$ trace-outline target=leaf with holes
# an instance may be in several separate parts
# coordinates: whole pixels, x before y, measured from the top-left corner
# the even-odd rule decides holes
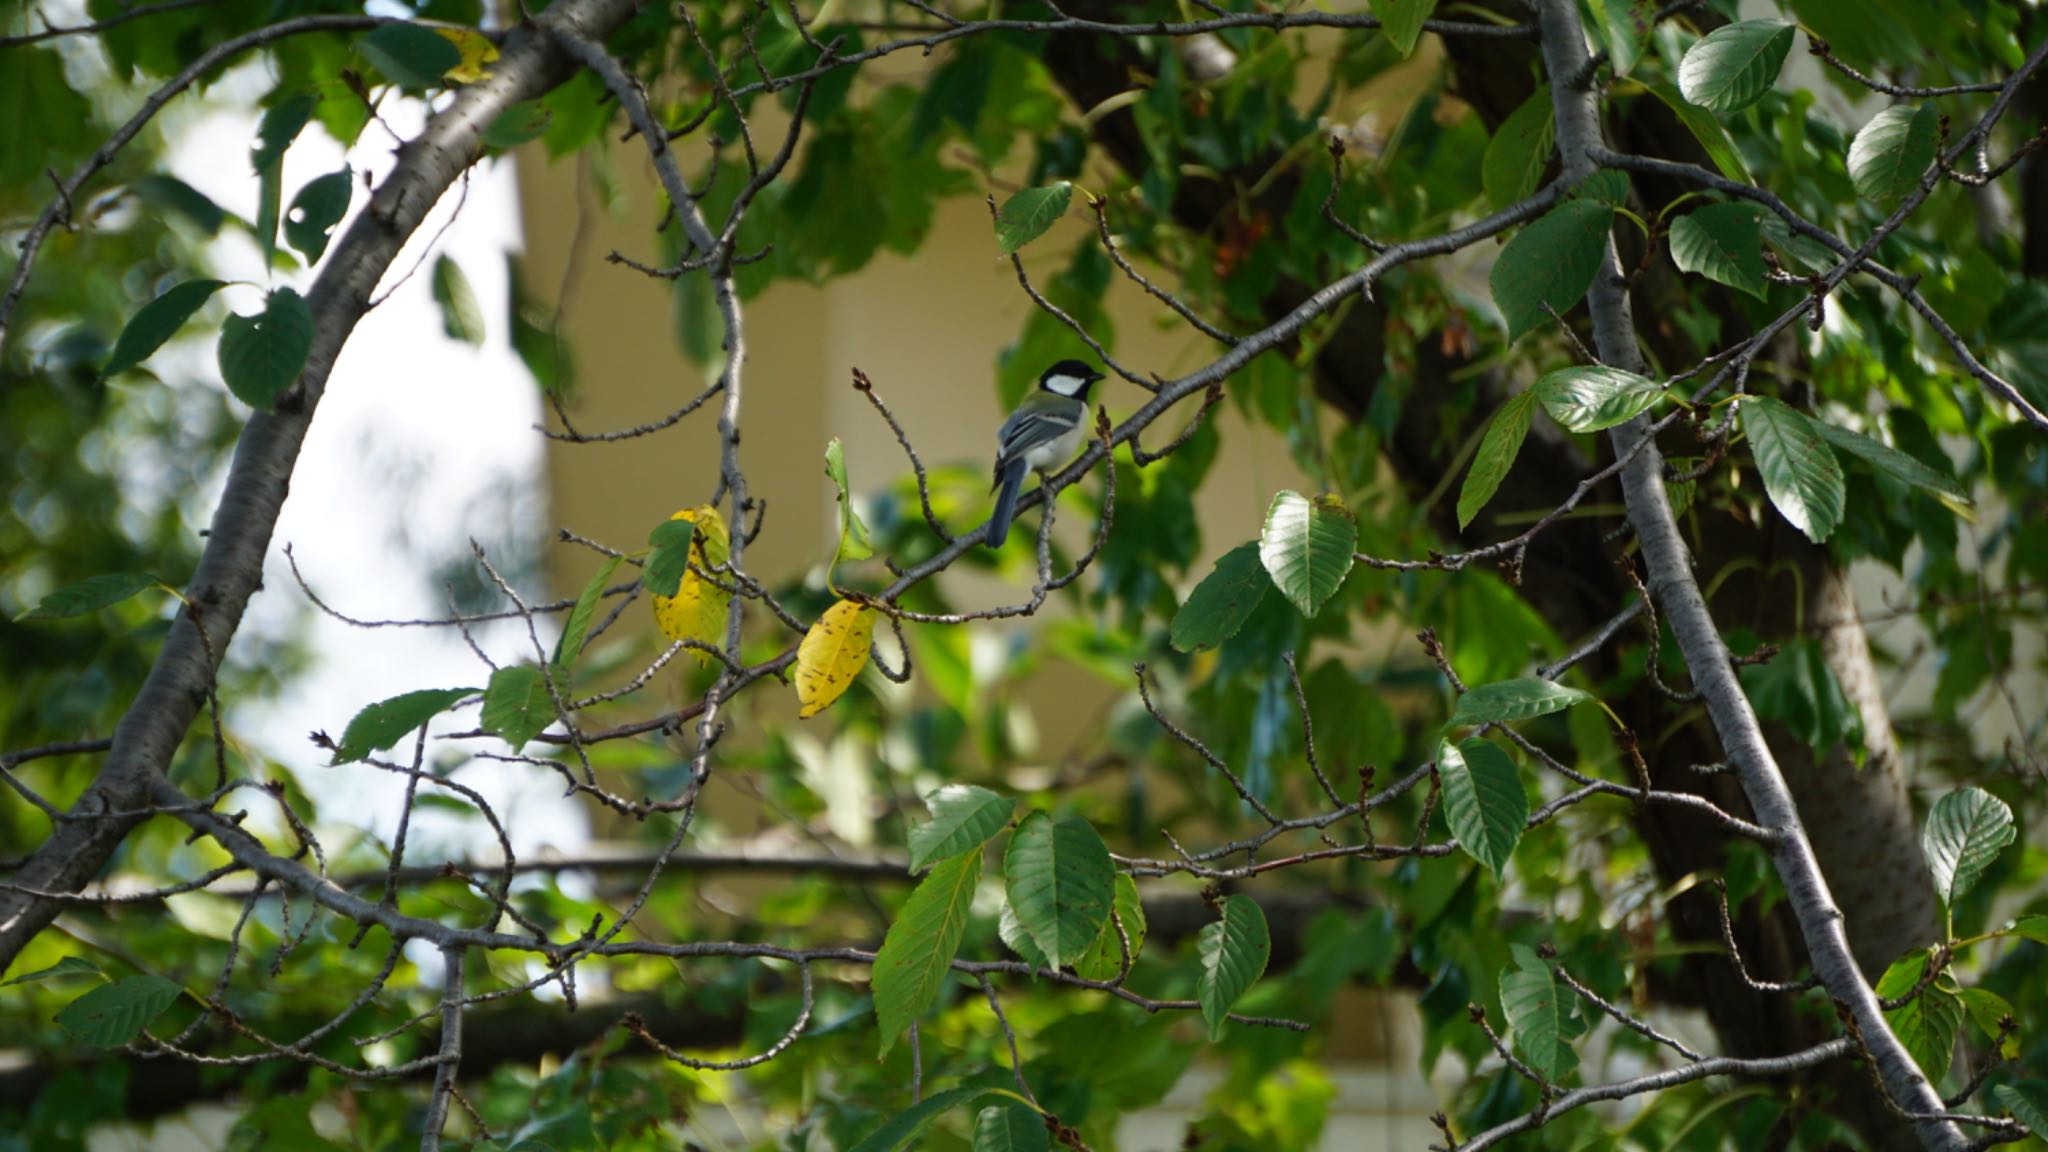
[[[1434,10],[1437,0],[1370,0],[1371,13],[1380,21],[1389,41],[1403,58],[1411,56],[1426,23]]]
[[[835,563],[870,558],[874,551],[866,528],[854,508],[841,440],[836,437],[829,441],[825,455],[827,475],[835,487],[839,518],[839,535]]]
[[[1198,936],[1197,949],[1201,965],[1196,994],[1212,1042],[1220,1038],[1230,1009],[1257,981],[1266,969],[1271,949],[1269,929],[1262,908],[1249,896],[1234,894],[1224,899],[1221,918],[1203,927]]]
[[[567,618],[552,661],[558,669],[568,669],[581,652],[594,619],[596,609],[624,557],[615,555],[607,558],[582,589]]]
[[[1218,559],[1210,573],[1197,585],[1171,620],[1169,635],[1172,646],[1180,652],[1196,652],[1215,647],[1238,633],[1273,583],[1261,563],[1257,541],[1239,545]]]
[[[178,984],[154,975],[139,975],[96,987],[62,1009],[54,1018],[75,1040],[99,1047],[116,1047],[133,1041],[159,1016],[184,994],[184,989]]]
[[[843,599],[828,609],[810,628],[800,644],[793,673],[802,718],[812,717],[840,698],[867,664],[871,654],[875,609]]]
[[[516,752],[557,719],[554,702],[541,669],[533,665],[500,667],[493,672],[485,692],[479,726],[502,739]]]
[[[1895,105],[1885,108],[1859,130],[1852,141],[1847,158],[1848,171],[1859,195],[1888,206],[1914,191],[1926,171],[1936,158],[1940,113],[1934,105]]]
[[[2015,840],[2014,819],[2009,806],[1981,788],[1969,787],[1950,792],[1935,802],[1928,816],[1922,842],[1923,853],[1934,878],[1937,892],[1947,905],[1968,892],[2000,853]]]
[[[1306,616],[1313,617],[1337,591],[1351,567],[1358,535],[1354,516],[1338,497],[1326,494],[1312,500],[1288,489],[1278,493],[1270,506],[1261,533],[1259,556],[1274,585]]]
[[[203,279],[182,282],[168,289],[138,310],[123,328],[102,371],[102,378],[108,378],[135,367],[154,353],[176,333],[226,283],[220,280]]]
[[[938,861],[978,850],[1005,827],[1015,807],[1014,802],[988,789],[966,784],[951,784],[934,791],[924,797],[932,819],[911,828],[908,838],[911,871],[918,872]]]
[[[1064,180],[1046,187],[1025,189],[1011,196],[1002,206],[995,224],[1000,250],[1005,254],[1012,254],[1045,233],[1067,210],[1072,199],[1073,185]]]
[[[1587,292],[1609,240],[1612,206],[1592,198],[1566,201],[1521,230],[1501,251],[1488,277],[1492,295],[1508,327],[1510,341],[1548,322],[1552,311],[1561,316],[1572,310]]]
[[[1687,101],[1723,114],[1737,111],[1761,99],[1775,83],[1792,44],[1796,26],[1781,21],[1749,20],[1724,25],[1693,44],[1680,61],[1678,76],[1680,90]]]
[[[486,329],[482,309],[466,276],[454,260],[445,254],[437,258],[431,281],[431,295],[441,313],[444,333],[451,338],[474,347],[481,347],[485,341]]]
[[[983,1108],[977,1118],[973,1135],[972,1152],[1050,1152],[1050,1143],[1045,1119],[1030,1108],[1018,1103],[1006,1102]]]
[[[417,690],[365,707],[351,720],[335,753],[334,764],[343,764],[363,759],[372,752],[386,750],[461,699],[476,694],[477,688],[457,688]]]
[[[975,890],[983,867],[979,853],[967,853],[939,863],[911,894],[877,952],[870,979],[880,1034],[880,1055],[885,1057],[905,1030],[927,1012],[937,1000],[963,936]]]
[[[1124,951],[1127,942],[1131,962],[1135,963],[1141,953],[1147,934],[1147,923],[1135,879],[1120,872],[1116,877],[1112,916],[1095,940],[1083,954],[1074,961],[1075,972],[1085,978],[1104,981],[1113,980],[1124,971]]]
[[[1528,197],[1536,188],[1554,150],[1554,110],[1548,90],[1538,90],[1512,112],[1490,139],[1482,159],[1482,185],[1490,204],[1497,210]]]
[[[0,982],[0,987],[4,987],[79,976],[91,976],[104,980],[104,975],[96,965],[80,956],[64,956],[55,965]]]
[[[88,614],[127,600],[144,591],[162,585],[159,579],[148,574],[122,573],[97,575],[59,589],[46,595],[32,608],[16,616],[16,622],[74,617]]]
[[[1472,689],[1461,696],[1448,723],[1452,728],[1523,720],[1563,710],[1592,698],[1588,693],[1535,677],[1525,677],[1487,684]]]
[[[1500,1000],[1516,1050],[1537,1072],[1551,1080],[1559,1079],[1576,1067],[1577,1059],[1568,1042],[1574,1030],[1569,1016],[1560,1002],[1558,985],[1548,964],[1531,948],[1522,944],[1512,944],[1515,965],[1502,971],[1499,981]]]
[[[314,333],[312,316],[304,299],[293,289],[286,287],[271,292],[263,312],[255,316],[230,315],[225,321],[218,345],[218,366],[231,393],[251,407],[263,409],[297,382],[308,360]]]
[[[287,242],[304,256],[309,266],[318,262],[325,251],[334,229],[344,217],[352,199],[352,171],[345,165],[341,170],[316,178],[301,188],[284,217],[284,231]]]
[[[2048,1140],[2048,1081],[2024,1080],[1998,1086],[1994,1093],[2000,1104],[2009,1110],[2037,1137]]]
[[[1006,890],[1018,921],[1055,969],[1073,963],[1098,936],[1108,918],[1113,898],[1114,865],[1100,836],[1086,819],[1072,814],[1055,818],[1037,811],[1026,817],[1011,836],[1004,863]]]
[[[1923,488],[1949,500],[1966,506],[1970,504],[1969,492],[1954,477],[1880,441],[1809,416],[1810,425],[1829,444],[1862,460],[1880,472],[1911,486]]]
[[[1834,454],[1803,414],[1774,398],[1758,396],[1741,400],[1740,421],[1768,495],[1781,514],[1815,543],[1825,541],[1842,519],[1845,501],[1845,479]]]
[[[1457,508],[1459,528],[1464,529],[1495,495],[1513,465],[1527,432],[1537,397],[1533,391],[1524,391],[1509,399],[1493,415],[1476,451],[1460,493]]]
[[[1671,255],[1679,268],[1761,299],[1765,295],[1766,274],[1759,211],[1754,205],[1735,203],[1711,204],[1673,221],[1670,234]]]
[[[1528,815],[1527,799],[1518,770],[1507,753],[1486,739],[1470,739],[1457,744],[1442,740],[1437,753],[1445,820],[1463,849],[1500,878],[1522,834]]]
[[[1570,431],[1584,433],[1597,432],[1622,424],[1652,407],[1664,392],[1658,382],[1621,370],[1600,365],[1586,365],[1557,370],[1544,375],[1533,389],[1552,418]]]

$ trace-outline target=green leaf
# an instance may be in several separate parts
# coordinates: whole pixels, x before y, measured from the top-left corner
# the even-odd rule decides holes
[[[1965,1010],[1952,978],[1944,974],[1933,979],[1915,998],[1885,1014],[1895,1034],[1927,1075],[1938,1083],[1948,1071]],[[1927,949],[1916,949],[1892,964],[1876,984],[1878,996],[1895,1000],[1911,992],[1922,976],[1930,958]]]
[[[1527,433],[1538,397],[1532,389],[1513,396],[1495,412],[1477,449],[1459,496],[1457,511],[1459,527],[1464,529],[1494,496],[1512,467]]]
[[[182,282],[168,289],[137,311],[124,327],[102,372],[102,378],[108,378],[134,367],[150,356],[173,336],[226,283],[219,280],[202,279]]]
[[[1569,1025],[1550,966],[1529,946],[1516,943],[1510,946],[1516,965],[1502,971],[1499,981],[1500,999],[1516,1049],[1536,1071],[1550,1079],[1560,1078],[1576,1066],[1576,1058],[1567,1041]]]
[[[1404,59],[1412,55],[1426,22],[1435,9],[1437,0],[1370,0],[1371,13],[1380,21],[1389,40]]]
[[[1914,457],[1867,436],[1808,416],[1809,423],[1822,438],[1837,449],[1858,457],[1881,472],[1908,485],[1922,488],[1964,505],[1970,504],[1969,492],[1954,477],[1926,464]]]
[[[75,1040],[100,1047],[115,1047],[136,1039],[143,1030],[183,995],[184,989],[176,983],[154,975],[138,975],[94,988],[59,1012],[55,1019]]]
[[[225,321],[218,348],[218,365],[228,387],[235,396],[253,408],[263,409],[297,382],[309,358],[314,333],[311,313],[304,299],[288,286],[271,291],[263,312],[255,316],[230,315]]]
[[[70,955],[62,958],[52,966],[7,980],[0,987],[5,987],[36,982],[88,975],[104,979],[104,975],[96,965],[80,956]]]
[[[1824,541],[1841,521],[1845,500],[1845,484],[1838,460],[1803,414],[1773,398],[1758,396],[1741,400],[1740,420],[1769,498],[1785,518],[1816,543]]]
[[[1672,110],[1702,146],[1724,177],[1747,184],[1753,182],[1745,162],[1722,124],[1713,114],[1685,100],[1677,90],[1665,83],[1645,82],[1644,87]]]
[[[837,562],[865,559],[873,555],[874,550],[869,538],[868,530],[854,509],[841,441],[835,436],[829,442],[825,453],[826,473],[835,486],[839,517],[839,536],[836,557]]]
[[[1751,204],[1725,203],[1708,205],[1673,222],[1670,235],[1671,255],[1679,268],[1761,299],[1765,295],[1766,269],[1763,258],[1762,233],[1757,208]]]
[[[971,852],[976,852],[1006,826],[1014,809],[1014,802],[988,789],[966,784],[951,784],[930,793],[924,799],[933,819],[911,828],[908,838],[911,871],[920,872],[935,862]]]
[[[1848,171],[1859,195],[1888,206],[1912,192],[1935,159],[1940,113],[1934,105],[1892,105],[1882,110],[1855,135],[1847,156]]]
[[[482,142],[488,147],[503,150],[508,150],[538,138],[547,130],[553,115],[546,106],[536,101],[528,101],[511,106],[497,116],[480,134]]]
[[[1622,370],[1599,365],[1587,365],[1552,371],[1540,379],[1534,390],[1547,411],[1560,425],[1574,432],[1596,432],[1622,424],[1652,407],[1664,393],[1660,383]]]
[[[2009,930],[2022,937],[2048,946],[2048,915],[2031,915],[2018,918],[2010,924]]]
[[[1063,180],[1046,187],[1026,189],[1011,196],[1001,208],[995,226],[1001,251],[1006,254],[1014,253],[1046,232],[1066,211],[1071,201],[1073,188],[1071,183]]]
[[[1197,997],[1212,1042],[1220,1038],[1230,1009],[1263,975],[1271,953],[1270,936],[1263,910],[1251,897],[1235,893],[1224,899],[1221,919],[1204,926],[1198,935],[1197,948],[1202,970],[1197,984]]]
[[[1760,718],[1783,725],[1795,739],[1822,755],[1845,743],[1857,748],[1863,737],[1861,715],[1848,700],[1814,637],[1797,635],[1786,642],[1775,656],[1765,663],[1743,665],[1738,671],[1743,690]]]
[[[1619,77],[1627,77],[1641,57],[1644,48],[1654,30],[1655,16],[1658,6],[1653,0],[1588,0],[1588,6],[1594,15],[1596,24],[1608,50],[1613,73]]]
[[[1085,953],[1074,961],[1075,972],[1085,978],[1105,981],[1113,979],[1123,971],[1124,945],[1127,939],[1133,964],[1142,952],[1148,929],[1142,903],[1135,880],[1127,874],[1120,873],[1116,876],[1112,917]],[[1121,937],[1118,931],[1119,920],[1124,928]]]
[[[425,26],[408,23],[392,23],[379,26],[356,43],[357,52],[386,78],[406,88],[428,89],[442,86],[444,74],[462,64],[461,51],[452,41]]]
[[[1948,905],[1969,891],[1999,854],[2015,840],[2013,813],[2004,802],[1980,788],[1968,787],[1948,793],[1935,802],[1929,814],[1922,838],[1923,853],[1933,875],[1938,896]]]
[[[871,983],[880,1033],[880,1054],[885,1058],[901,1034],[931,1008],[943,987],[963,936],[982,865],[981,854],[970,852],[943,861],[916,887],[887,933],[872,968]]]
[[[480,726],[509,744],[515,753],[557,719],[557,713],[543,671],[535,665],[523,664],[498,668],[492,674],[485,692],[480,718]]]
[[[462,699],[477,693],[477,688],[455,688],[416,690],[366,707],[351,720],[335,753],[335,765],[362,760],[372,752],[388,749],[436,715]]]
[[[1100,933],[1111,908],[1115,869],[1105,845],[1089,821],[1075,814],[1054,818],[1036,811],[1023,820],[1012,835],[1005,857],[1005,879],[1008,898],[1021,925],[1044,953],[1050,967],[1058,968],[1072,963]]]
[[[473,347],[482,347],[486,336],[486,325],[480,305],[466,276],[452,258],[444,254],[436,260],[431,282],[432,298],[440,309],[445,335]]]
[[[1612,207],[1597,200],[1569,200],[1525,227],[1499,253],[1489,277],[1492,295],[1508,326],[1510,341],[1548,321],[1552,310],[1562,316],[1576,306],[1590,286],[1609,239]]]
[[[602,596],[623,560],[622,556],[614,555],[608,557],[582,589],[565,622],[564,629],[556,647],[553,662],[558,668],[568,668],[580,654]]]
[[[1445,820],[1465,851],[1494,873],[1498,880],[1521,837],[1528,815],[1527,798],[1516,766],[1506,752],[1485,739],[1469,739],[1458,744],[1442,741],[1437,752]]]
[[[1272,501],[1263,524],[1258,554],[1273,584],[1306,616],[1314,617],[1339,588],[1352,566],[1357,539],[1356,519],[1338,497],[1328,494],[1311,500],[1291,490],[1281,490]]]
[[[295,197],[284,218],[284,231],[287,242],[304,256],[309,266],[318,262],[329,243],[333,230],[345,215],[352,198],[352,171],[345,165],[342,169],[315,179],[303,187]]]
[[[1045,1121],[1040,1115],[1024,1105],[1006,1102],[983,1108],[977,1117],[972,1144],[973,1152],[1050,1152],[1051,1147]]]
[[[684,519],[671,519],[664,522],[651,532],[648,539],[652,549],[645,563],[642,578],[643,584],[653,595],[671,597],[677,595],[683,578],[688,569],[695,529],[694,521]]]
[[[159,579],[147,574],[124,573],[96,575],[49,593],[33,608],[14,617],[17,622],[44,619],[56,619],[80,616],[120,603],[150,588],[161,586]]]
[[[1489,141],[1482,160],[1482,184],[1489,202],[1497,211],[1529,196],[1535,189],[1554,149],[1554,111],[1549,91],[1540,88],[1512,112]]]
[[[1978,1027],[1987,1040],[1998,1044],[1999,1058],[2006,1060],[2018,1059],[2020,1045],[2017,1030],[2001,1032],[2000,1021],[2015,1014],[2010,1002],[1996,993],[1983,988],[1965,987],[1957,990],[1957,995],[1969,1016]]]
[[[1214,647],[1238,633],[1273,583],[1261,563],[1259,541],[1242,544],[1219,557],[1211,572],[1195,587],[1171,621],[1169,639],[1175,650],[1192,653]]]
[[[216,235],[227,219],[227,213],[218,204],[185,182],[167,174],[153,173],[135,180],[129,187],[144,203],[183,216],[208,237]]]
[[[1046,957],[1017,917],[1014,908],[1006,899],[999,916],[998,929],[999,937],[1017,956],[1035,969],[1051,967]]]
[[[2011,1112],[2037,1137],[2048,1139],[2048,1081],[2026,1080],[1998,1086],[1993,1092],[2000,1104]]]
[[[1724,114],[1737,111],[1761,99],[1776,81],[1793,40],[1795,25],[1777,21],[1756,20],[1735,22],[1718,28],[1692,45],[1680,61],[1678,77],[1680,90],[1689,102]]]
[[[1588,693],[1534,677],[1525,677],[1487,684],[1472,689],[1460,697],[1448,724],[1450,728],[1523,720],[1563,710],[1592,698]]]
[[[1602,169],[1590,173],[1571,187],[1567,194],[1570,199],[1587,200],[1607,205],[1610,209],[1626,207],[1630,188],[1627,175],[1619,170]]]
[[[992,1095],[1010,1095],[1001,1090],[983,1086],[971,1086],[951,1089],[931,1095],[909,1109],[893,1117],[854,1147],[851,1152],[895,1152],[909,1146],[936,1118],[955,1107],[978,1101]]]
[[[256,237],[262,249],[266,268],[275,252],[282,190],[282,156],[305,126],[319,102],[315,93],[300,93],[279,102],[267,109],[259,124],[258,137],[251,154],[252,168],[259,177],[259,203],[255,227]]]

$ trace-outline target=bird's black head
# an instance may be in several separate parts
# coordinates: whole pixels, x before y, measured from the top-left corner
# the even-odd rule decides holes
[[[1072,359],[1064,359],[1050,366],[1041,376],[1039,383],[1041,388],[1060,395],[1086,401],[1088,397],[1088,392],[1093,383],[1103,379],[1103,374],[1084,362]]]

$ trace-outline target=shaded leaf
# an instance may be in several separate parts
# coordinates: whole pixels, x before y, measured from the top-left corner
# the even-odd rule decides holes
[[[500,54],[496,44],[476,29],[440,26],[432,30],[457,48],[459,58],[458,63],[444,71],[445,78],[460,84],[478,83],[490,76],[490,72],[485,66],[499,59]]]
[[[141,363],[168,341],[225,283],[219,280],[202,279],[182,282],[168,289],[138,310],[123,328],[102,371],[102,378],[114,376]]]
[[[1072,814],[1055,818],[1037,811],[1024,818],[1012,835],[1004,859],[1006,891],[1019,922],[1044,954],[1049,966],[1056,968],[1071,964],[1099,935],[1111,909],[1115,870],[1106,846],[1087,819]]]
[[[1966,1010],[1951,977],[1944,973],[1928,983],[1918,994],[1898,1008],[1887,1010],[1886,1016],[1895,1034],[1929,1078],[1938,1083],[1948,1071]],[[1895,1000],[1910,993],[1923,975],[1930,958],[1927,949],[1916,949],[1892,964],[1875,986],[1878,996]]]
[[[932,817],[930,821],[911,827],[908,837],[911,871],[918,872],[937,861],[970,852],[976,852],[1006,826],[1015,807],[1014,802],[988,789],[966,784],[951,784],[929,793],[924,799]]]
[[[1009,1095],[1000,1090],[982,1086],[956,1088],[933,1094],[907,1110],[893,1117],[852,1148],[852,1152],[894,1152],[909,1146],[937,1117],[954,1108],[996,1095]]]
[[[1809,416],[1809,424],[1828,443],[1861,459],[1879,471],[1909,485],[1925,489],[1966,505],[1970,503],[1969,493],[1954,477],[1922,462],[1917,458],[1874,439]]]
[[[145,203],[183,216],[208,237],[216,235],[227,219],[227,212],[211,199],[184,181],[163,173],[151,173],[132,182],[129,187]]]
[[[1757,207],[1748,204],[1726,203],[1705,206],[1673,222],[1670,234],[1671,255],[1679,268],[1762,299],[1765,294],[1766,268],[1763,258],[1762,234]]]
[[[124,573],[97,575],[56,590],[48,594],[32,608],[14,617],[17,622],[74,617],[88,614],[124,601],[148,589],[162,585],[156,577],[146,574]]]
[[[1259,542],[1253,540],[1230,550],[1217,560],[1211,572],[1194,589],[1172,619],[1169,632],[1171,645],[1181,652],[1195,652],[1215,647],[1238,632],[1273,583],[1261,563]]]
[[[183,987],[156,975],[137,975],[94,988],[61,1010],[55,1019],[75,1040],[100,1047],[114,1047],[133,1041],[159,1016],[183,995]]]
[[[1549,321],[1551,309],[1562,317],[1578,304],[1590,286],[1609,239],[1612,208],[1596,199],[1567,200],[1521,230],[1501,251],[1488,277],[1492,295],[1508,326],[1510,341]]]
[[[905,1030],[934,1005],[960,944],[983,865],[979,853],[966,853],[940,862],[915,889],[887,933],[873,965],[871,980],[880,1035],[880,1054],[885,1057]]]
[[[558,718],[542,669],[532,665],[503,666],[494,671],[486,688],[480,716],[480,726],[506,742],[516,752]]]
[[[1528,945],[1510,945],[1515,964],[1502,972],[1499,981],[1500,999],[1516,1049],[1536,1071],[1553,1080],[1563,1076],[1576,1066],[1576,1058],[1567,1042],[1570,1030],[1564,1006],[1560,1003],[1558,985],[1548,964]]]
[[[1936,801],[1929,813],[1922,840],[1923,853],[1934,878],[1936,889],[1945,904],[1950,904],[1970,890],[1994,860],[2015,838],[2013,813],[2005,803],[1981,788],[1967,787],[1948,793]]]
[[[351,169],[345,165],[342,169],[317,178],[302,187],[284,216],[284,231],[287,243],[304,256],[309,266],[319,261],[329,243],[334,229],[345,215],[351,201],[353,188]]]
[[[1465,851],[1500,878],[1523,832],[1528,815],[1527,798],[1517,769],[1509,755],[1488,740],[1470,739],[1457,744],[1442,740],[1438,750],[1438,765],[1446,823]]]
[[[1066,211],[1071,201],[1073,188],[1071,183],[1063,180],[1046,187],[1025,189],[1011,196],[1002,206],[995,225],[1000,249],[1005,254],[1013,253],[1045,233]]]
[[[1882,110],[1855,135],[1847,155],[1848,170],[1859,195],[1889,205],[1912,192],[1935,159],[1940,113],[1934,105],[1892,105]]]
[[[1045,1120],[1037,1113],[1022,1104],[1005,1102],[982,1109],[977,1118],[972,1143],[973,1152],[1050,1152],[1050,1143]]]
[[[1526,435],[1537,398],[1535,391],[1524,391],[1510,398],[1492,416],[1476,451],[1460,493],[1457,508],[1459,528],[1464,529],[1494,496],[1511,469]]]
[[[875,608],[842,599],[826,611],[808,630],[798,649],[793,677],[800,704],[799,717],[810,718],[838,699],[866,666],[871,653]]]
[[[314,93],[299,93],[283,100],[266,110],[259,123],[257,140],[251,152],[252,168],[259,177],[259,201],[255,226],[256,235],[267,267],[275,251],[282,192],[282,156],[310,119],[319,101]]]
[[[1645,82],[1644,87],[1672,110],[1708,154],[1724,177],[1747,184],[1753,182],[1745,162],[1722,124],[1713,114],[1687,100],[1667,83]]]
[[[1652,407],[1664,393],[1660,383],[1622,370],[1601,365],[1585,365],[1553,371],[1542,377],[1533,389],[1552,418],[1571,431],[1584,433],[1601,431],[1621,424]]]
[[[1262,908],[1249,896],[1233,894],[1224,899],[1220,919],[1201,928],[1196,945],[1201,966],[1196,995],[1212,1042],[1220,1037],[1232,1006],[1256,983],[1267,967],[1271,948],[1269,929]]]
[[[1313,617],[1339,588],[1352,565],[1358,535],[1355,520],[1349,509],[1336,496],[1324,495],[1312,500],[1290,490],[1281,490],[1269,506],[1259,542],[1259,556],[1274,585],[1306,616]]]
[[[403,87],[415,89],[428,89],[442,86],[444,74],[463,65],[463,54],[456,44],[433,29],[417,24],[399,22],[379,26],[356,42],[357,52],[387,79]]]
[[[1998,1086],[1993,1092],[2000,1104],[2009,1110],[2037,1137],[2048,1139],[2048,1081],[2024,1080]]]
[[[2018,918],[2010,925],[2010,931],[2025,938],[2048,946],[2048,915],[2032,915]]]
[[[271,291],[263,312],[255,316],[229,315],[224,324],[218,348],[217,362],[227,386],[236,397],[253,408],[264,408],[296,383],[309,358],[314,333],[311,313],[304,299],[288,286]]]
[[[1525,677],[1492,683],[1473,688],[1460,697],[1448,724],[1450,728],[1522,720],[1563,710],[1592,698],[1588,693],[1534,677]]]
[[[1965,987],[1957,990],[1957,995],[1969,1016],[1983,1034],[1986,1040],[1998,1044],[1999,1058],[2006,1060],[2018,1059],[2020,1050],[2018,1030],[2001,1031],[2000,1023],[2003,1019],[2014,1016],[2014,1007],[2005,998],[1987,989],[1976,987]]]
[[[466,276],[452,258],[444,254],[437,258],[431,281],[432,297],[440,311],[445,335],[474,347],[482,347],[487,330],[480,305]]]
[[[1845,500],[1844,478],[1835,455],[1803,414],[1773,398],[1758,396],[1741,400],[1740,421],[1768,495],[1781,514],[1815,543],[1824,541],[1841,521]]]
[[[104,975],[96,965],[80,956],[70,955],[61,958],[55,965],[0,982],[0,987],[4,987],[78,976],[91,976],[104,979]]]
[[[1379,20],[1389,40],[1403,58],[1412,55],[1426,22],[1436,7],[1436,0],[1371,0],[1370,7],[1373,15]]]
[[[551,122],[552,114],[546,106],[537,101],[527,101],[512,106],[499,114],[481,133],[482,142],[488,147],[507,150],[535,139],[544,133]]]
[[[1723,25],[1692,45],[1681,60],[1678,72],[1679,89],[1689,102],[1724,114],[1737,111],[1761,99],[1776,81],[1793,40],[1795,25],[1779,21],[1751,20]]]
[[[835,436],[828,443],[825,455],[827,475],[835,486],[839,518],[839,536],[835,562],[865,559],[873,555],[873,547],[869,539],[868,530],[854,509],[841,441]]]
[[[360,760],[374,751],[387,750],[436,715],[463,699],[477,693],[477,688],[457,688],[417,690],[373,704],[363,709],[351,720],[335,753],[334,763],[338,765]]]
[[[1489,202],[1497,211],[1529,196],[1536,188],[1554,150],[1554,109],[1548,89],[1539,89],[1512,112],[1490,139],[1482,160],[1482,185]]]
[[[657,596],[675,596],[689,569],[689,562],[697,527],[693,520],[670,518],[651,531],[648,540],[650,551],[642,572],[642,585]]]

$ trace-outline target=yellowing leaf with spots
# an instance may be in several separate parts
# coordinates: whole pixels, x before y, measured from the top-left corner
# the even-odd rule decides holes
[[[794,681],[800,702],[800,717],[808,718],[825,709],[843,694],[866,665],[871,653],[875,609],[843,599],[831,607],[810,627],[798,649]]]
[[[671,519],[691,521],[695,527],[691,550],[694,567],[684,572],[676,594],[672,597],[656,595],[652,599],[654,615],[661,632],[671,640],[718,645],[724,641],[730,593],[697,573],[696,567],[712,569],[729,559],[729,534],[721,516],[714,507],[707,505],[677,512]],[[700,662],[711,658],[699,652]]]
[[[446,79],[465,84],[477,83],[487,78],[491,73],[483,66],[499,59],[499,50],[489,39],[474,30],[457,28],[438,27],[433,30],[451,42],[461,53],[460,63],[445,73]]]

